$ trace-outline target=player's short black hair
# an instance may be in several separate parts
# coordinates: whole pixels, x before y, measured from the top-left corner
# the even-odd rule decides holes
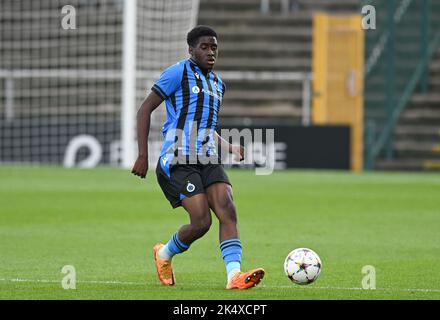
[[[211,28],[207,26],[203,25],[201,25],[194,27],[187,35],[187,41],[188,45],[192,47],[196,47],[198,43],[199,38],[205,36],[211,36],[217,38],[218,38],[217,33]]]

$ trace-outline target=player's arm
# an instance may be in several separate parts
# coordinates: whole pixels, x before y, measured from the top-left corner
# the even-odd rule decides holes
[[[236,159],[236,160],[240,161],[244,160],[244,156],[245,150],[241,145],[233,145],[231,144],[220,136],[216,131],[215,134],[216,138],[217,136],[217,142],[218,144],[222,149],[223,150],[235,155]]]
[[[148,139],[150,128],[151,117],[151,113],[162,103],[163,99],[156,93],[153,90],[145,99],[142,103],[137,113],[137,129],[138,151],[138,156],[136,161],[133,167],[131,172],[135,175],[145,179],[148,168]]]

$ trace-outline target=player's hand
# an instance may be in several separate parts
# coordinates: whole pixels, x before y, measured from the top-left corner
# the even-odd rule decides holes
[[[232,145],[231,148],[231,152],[234,156],[234,159],[237,161],[242,161],[244,160],[245,148],[240,145]]]
[[[145,178],[148,170],[148,157],[142,156],[138,156],[138,157],[133,167],[131,172],[135,175],[140,177],[141,178]]]

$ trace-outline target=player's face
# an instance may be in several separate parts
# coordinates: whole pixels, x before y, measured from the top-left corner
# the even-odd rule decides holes
[[[202,69],[209,70],[213,69],[217,57],[218,51],[217,41],[216,37],[208,36],[203,36],[205,37],[200,37],[196,48],[190,47],[190,53],[192,57]]]

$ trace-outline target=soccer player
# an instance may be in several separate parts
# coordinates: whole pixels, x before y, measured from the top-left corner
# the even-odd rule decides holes
[[[242,245],[238,233],[236,209],[233,200],[232,187],[222,165],[215,161],[204,161],[220,158],[217,146],[232,154],[240,161],[244,159],[244,149],[240,146],[230,144],[216,133],[216,128],[219,110],[226,88],[224,82],[212,71],[218,55],[217,33],[211,28],[206,26],[197,26],[187,34],[188,50],[190,57],[175,64],[166,69],[154,85],[151,92],[140,106],[137,116],[138,157],[132,169],[134,175],[145,178],[148,168],[148,138],[151,114],[165,99],[167,114],[167,119],[163,127],[164,139],[159,160],[156,169],[157,180],[164,194],[174,209],[182,205],[189,215],[189,224],[181,226],[166,244],[159,243],[154,246],[153,251],[159,280],[164,285],[174,285],[176,280],[172,267],[172,257],[187,251],[192,243],[206,234],[211,225],[211,209],[219,220],[220,250],[226,266],[227,280],[226,289],[246,289],[257,285],[264,276],[264,269],[258,268],[245,272],[241,272]]]

